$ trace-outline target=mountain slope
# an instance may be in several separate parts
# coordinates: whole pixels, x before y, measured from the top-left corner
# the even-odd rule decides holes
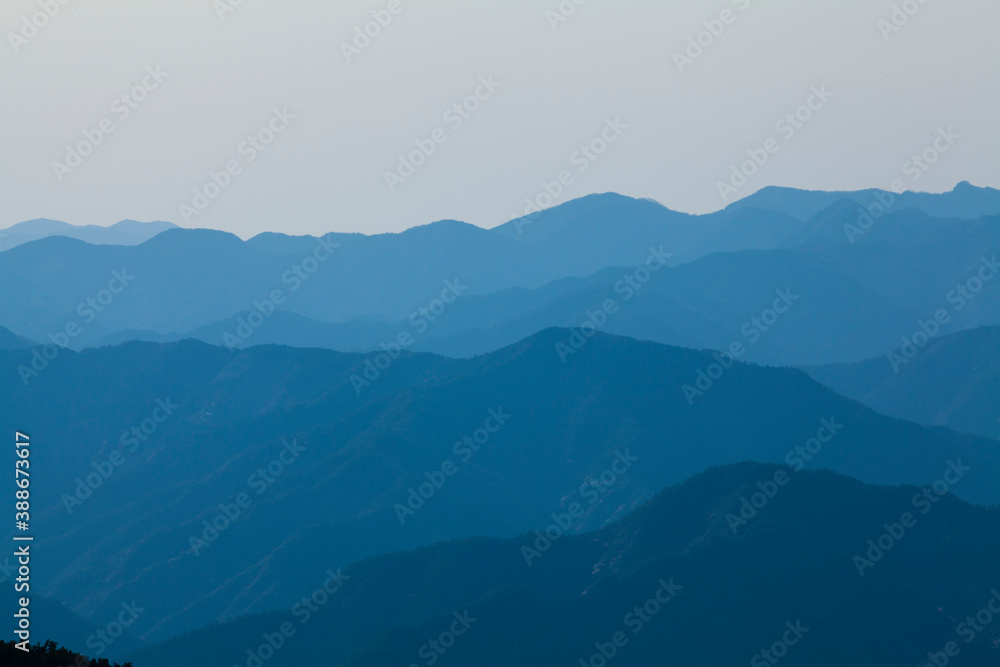
[[[154,222],[142,222],[126,220],[107,227],[93,225],[83,226],[72,225],[64,222],[46,219],[38,219],[19,223],[0,232],[0,253],[26,243],[53,236],[61,236],[80,240],[90,244],[101,245],[139,245],[161,232],[177,227],[173,223],[160,221]]]
[[[108,635],[108,625],[117,622],[119,613],[128,608],[131,601],[123,601],[124,606],[120,606],[116,613],[94,622],[84,619],[59,602],[40,595],[30,596],[31,644],[41,644],[45,641],[55,641],[61,646],[76,653],[104,659],[122,661],[123,656],[144,646],[126,627],[119,633],[117,626],[110,631],[114,636]],[[7,618],[13,618],[18,609],[18,601],[14,595],[7,595],[0,602],[0,609]],[[17,665],[22,663],[0,660],[0,665]],[[73,663],[61,663],[56,667],[70,667]],[[130,617],[130,612],[121,618],[127,622]],[[140,615],[144,610],[139,606],[136,610]],[[5,567],[6,562],[0,561]]]
[[[957,431],[1000,439],[1000,327],[984,327],[934,339],[911,358],[907,358],[898,350],[893,357],[884,356],[858,363],[802,368],[814,378],[840,393],[860,401],[880,413],[928,425],[946,426]]]
[[[578,529],[595,528],[623,515],[661,489],[711,466],[741,460],[794,461],[810,438],[836,436],[807,465],[825,467],[874,483],[928,483],[939,478],[953,460],[973,467],[954,493],[976,502],[996,503],[1000,453],[995,442],[891,420],[831,392],[799,371],[736,364],[706,388],[699,373],[714,373],[712,354],[601,335],[589,339],[562,363],[559,346],[573,344],[574,331],[551,329],[492,354],[461,361],[403,353],[375,378],[364,356],[261,346],[237,353],[199,343],[137,344],[60,355],[26,387],[9,381],[0,390],[0,423],[48,444],[35,452],[46,479],[33,501],[40,521],[38,572],[47,592],[89,618],[104,618],[125,598],[150,607],[135,631],[145,640],[156,640],[224,618],[291,605],[289,594],[307,584],[314,554],[322,553],[331,567],[373,555],[472,535],[509,536],[546,525],[551,513],[573,496],[587,504]],[[242,492],[252,500],[216,541],[205,530]],[[448,460],[458,469],[422,504],[412,491],[441,476]],[[0,352],[0,365],[13,377],[30,354]],[[703,387],[703,395],[687,393],[684,385]]]
[[[999,623],[986,627],[967,644],[969,625],[958,625],[981,609],[995,596],[995,563],[1000,554],[1000,517],[996,511],[966,505],[948,496],[924,514],[912,501],[922,491],[914,487],[878,488],[825,472],[803,472],[755,463],[716,468],[663,492],[619,523],[593,533],[556,537],[546,546],[537,533],[506,540],[468,540],[370,559],[345,569],[319,608],[305,617],[304,607],[210,627],[133,654],[137,666],[161,667],[176,659],[194,667],[243,663],[285,621],[291,633],[268,664],[301,666],[318,660],[355,667],[407,664],[433,659],[443,665],[538,665],[586,663],[602,648],[621,665],[678,664],[743,664],[785,636],[790,664],[908,666],[954,642],[967,664],[992,664]],[[870,565],[855,560],[907,511],[915,522],[884,555]],[[734,532],[730,517],[740,513],[741,502],[768,482],[776,489],[768,503]],[[331,579],[322,571],[325,553],[316,553],[313,582],[299,590],[306,596]],[[428,643],[450,627],[460,636],[436,645]],[[616,632],[623,632],[618,648],[612,645]]]
[[[485,295],[464,295],[433,318],[387,322],[362,319],[344,323],[323,323],[282,310],[268,317],[244,344],[276,344],[354,351],[379,350],[402,332],[413,336],[409,349],[462,358],[494,351],[549,327],[593,324],[606,332],[679,346],[728,350],[735,341],[746,347],[745,360],[776,365],[810,364],[870,358],[898,346],[899,340],[937,308],[950,305],[940,294],[964,275],[966,258],[974,249],[956,249],[955,259],[934,271],[898,268],[909,260],[899,255],[884,259],[862,247],[847,255],[815,249],[715,253],[681,266],[660,268],[642,275],[635,267],[609,268],[583,278],[566,278],[533,290],[516,288]],[[185,333],[119,332],[94,342],[95,346],[133,339],[156,341],[192,338],[222,345],[253,312],[248,311]],[[991,284],[965,308],[955,311],[941,331],[947,333],[986,322],[1000,321],[1000,291]],[[610,298],[616,305],[615,313],[599,314]],[[878,267],[887,263],[898,269],[893,272]],[[913,257],[909,267],[924,266]],[[864,251],[864,262],[854,257]]]
[[[772,186],[766,187],[753,194],[730,205],[724,210],[732,210],[750,207],[778,211],[800,220],[808,220],[839,200],[850,199],[858,205],[866,207],[881,201],[891,201],[892,210],[899,211],[909,209],[919,210],[932,217],[972,219],[988,215],[995,215],[1000,209],[1000,191],[993,188],[979,188],[965,181],[957,184],[952,191],[939,194],[909,191],[897,194],[877,189],[870,189],[852,192],[838,191],[812,191]]]
[[[896,313],[934,312],[955,282],[997,251],[1000,216],[966,220],[933,218],[916,209],[894,209],[857,235],[846,230],[859,223],[856,203],[838,200],[806,222],[776,212],[746,207],[704,216],[684,216],[652,202],[607,194],[583,198],[543,212],[526,227],[509,223],[491,231],[454,221],[442,221],[393,235],[332,234],[322,239],[268,234],[244,242],[231,235],[205,230],[171,229],[138,246],[94,246],[61,237],[43,239],[0,254],[0,282],[11,287],[0,294],[0,324],[33,340],[47,340],[74,323],[83,329],[69,343],[75,349],[133,330],[165,334],[194,332],[256,308],[267,314],[273,307],[322,323],[396,323],[432,306],[443,293],[463,299],[511,290],[539,288],[570,277],[584,279],[615,265],[638,272],[654,252],[671,267],[723,252],[796,250],[811,253],[809,270],[835,277],[893,304]],[[980,296],[960,327],[1000,324],[1000,292],[991,289]],[[683,327],[651,322],[620,333],[700,346],[716,343],[695,336],[691,341],[668,338],[675,330],[691,339]],[[515,320],[527,313],[515,303],[502,312],[516,336],[495,336],[503,345],[533,332],[517,328]],[[802,363],[855,360],[861,357],[814,357],[759,357],[763,362]],[[114,272],[135,276],[119,295]],[[568,322],[539,314],[543,327]],[[833,307],[850,313],[850,293]],[[867,356],[884,352],[885,347],[872,347]]]
[[[5,350],[25,349],[33,346],[35,343],[23,337],[17,335],[4,327],[0,327],[0,349]]]
[[[337,233],[325,239],[263,235],[245,243],[232,235],[205,230],[170,230],[137,247],[90,246],[65,238],[47,238],[0,255],[0,279],[12,288],[0,294],[1,324],[33,340],[52,340],[69,326],[79,326],[78,336],[63,339],[73,348],[137,338],[155,340],[195,337],[216,344],[250,313],[264,322],[253,341],[354,350],[375,349],[424,320],[412,349],[464,356],[496,350],[548,326],[576,326],[609,296],[620,300],[633,291],[622,279],[644,280],[647,261],[659,267],[641,294],[608,323],[607,331],[682,346],[724,348],[743,337],[743,326],[770,306],[775,290],[799,290],[806,294],[793,313],[751,348],[746,359],[775,364],[817,364],[865,359],[886,352],[922,318],[954,305],[951,295],[994,258],[1000,242],[1000,216],[963,220],[931,218],[917,210],[892,211],[849,240],[845,230],[857,227],[857,204],[838,200],[806,222],[747,208],[695,218],[682,216],[651,202],[603,194],[577,200],[543,213],[519,234],[506,227],[489,231],[449,220],[379,237]],[[1000,323],[1000,283],[989,281],[960,311],[956,305],[948,331]],[[131,276],[124,290],[114,272]],[[281,324],[269,316],[274,310],[286,313]],[[441,296],[456,302],[442,308]]]

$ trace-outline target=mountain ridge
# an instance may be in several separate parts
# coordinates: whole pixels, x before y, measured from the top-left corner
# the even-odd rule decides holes
[[[972,329],[935,338],[911,357],[904,356],[901,349],[891,358],[885,355],[857,363],[802,367],[817,381],[884,414],[926,425],[946,426],[954,430],[1000,440],[1000,411],[995,397],[1000,393],[1000,326]]]
[[[78,226],[60,221],[42,218],[17,223],[6,229],[0,230],[0,252],[9,250],[17,246],[53,236],[63,236],[80,240],[94,245],[138,245],[166,230],[178,227],[172,223],[163,221],[143,222],[132,220],[123,220],[109,226],[89,225]]]
[[[110,348],[63,353],[29,386],[0,385],[0,422],[36,424],[32,437],[51,444],[35,454],[48,479],[32,500],[45,529],[35,536],[42,554],[34,564],[45,591],[87,617],[108,615],[120,599],[142,598],[152,611],[138,623],[139,638],[152,642],[224,618],[291,605],[284,592],[303,587],[310,555],[320,549],[339,566],[376,554],[476,535],[507,537],[546,526],[549,515],[574,498],[587,508],[579,529],[597,528],[621,517],[661,489],[710,467],[738,460],[794,462],[805,442],[836,429],[836,439],[802,465],[828,468],[878,484],[926,484],[940,478],[951,461],[973,467],[953,492],[973,502],[996,503],[1000,458],[995,442],[887,418],[818,384],[802,371],[736,363],[708,386],[698,379],[718,361],[714,354],[602,334],[590,337],[562,363],[558,345],[569,345],[579,330],[547,329],[497,352],[464,360],[404,352],[374,376],[370,356],[264,345],[236,353],[195,341],[161,344],[131,342]],[[127,444],[129,427],[143,422],[163,404],[176,407],[90,497],[80,481]],[[249,489],[253,504],[219,539],[192,547],[223,504]],[[273,485],[256,492],[248,480],[294,441],[304,448]],[[428,503],[416,503],[411,494],[448,460],[461,470]],[[597,480],[621,458],[638,458],[593,504],[589,480]],[[477,452],[458,445],[495,415],[510,416]],[[0,352],[0,366],[12,372],[26,352]],[[136,582],[170,581],[170,587],[137,588]],[[149,522],[161,526],[154,537],[147,536]],[[97,585],[113,576],[113,588]],[[87,416],[105,414],[100,424]],[[684,386],[701,387],[691,396]]]
[[[138,246],[95,246],[48,238],[0,253],[0,279],[12,289],[0,294],[0,325],[32,340],[45,340],[79,317],[80,304],[104,290],[113,272],[126,267],[137,279],[71,341],[77,349],[130,330],[188,334],[258,308],[284,310],[316,322],[363,328],[380,320],[393,327],[432,304],[449,282],[462,286],[458,304],[434,315],[444,324],[467,311],[481,312],[491,298],[505,317],[489,326],[472,322],[485,336],[481,339],[437,325],[420,344],[434,351],[472,354],[513,342],[544,326],[576,326],[590,308],[595,277],[615,266],[640,273],[653,254],[673,272],[716,263],[719,253],[732,255],[723,273],[737,292],[761,280],[753,274],[735,275],[748,269],[743,253],[771,252],[779,265],[794,251],[841,284],[837,298],[818,294],[850,319],[846,304],[853,300],[866,304],[881,340],[848,358],[849,344],[827,356],[780,350],[817,341],[768,338],[754,352],[766,363],[811,364],[854,360],[884,352],[896,333],[940,306],[937,298],[979,258],[1000,246],[1000,215],[970,220],[932,218],[915,210],[893,210],[854,238],[844,231],[857,223],[858,214],[847,201],[838,199],[809,222],[798,221],[780,213],[746,207],[699,218],[677,214],[659,205],[612,194],[574,200],[540,214],[521,235],[443,221],[401,233],[373,236],[336,234],[321,238],[260,235],[247,242],[223,231],[171,229]],[[682,296],[651,283],[643,306],[614,319],[610,327],[616,333],[686,345],[723,347],[737,336],[744,317],[752,316],[730,298],[729,311],[714,324],[703,315],[722,307],[719,276],[709,275],[699,281],[715,290],[689,288]],[[1000,324],[1000,295],[989,289],[962,316],[961,328]],[[579,280],[577,294],[542,304],[529,301],[539,296],[515,290],[544,290],[568,280]],[[785,289],[799,282],[815,282],[816,276],[787,264],[782,280],[768,289]],[[686,323],[678,326],[661,313],[672,311]],[[893,304],[880,315],[876,300]]]
[[[355,667],[404,663],[464,609],[480,628],[457,644],[441,664],[566,664],[589,655],[621,626],[627,610],[660,592],[660,604],[652,608],[658,632],[631,632],[616,661],[629,665],[648,664],[652,656],[674,655],[694,665],[710,656],[713,664],[730,664],[755,653],[798,617],[813,635],[795,653],[812,664],[904,665],[953,641],[956,624],[991,596],[991,563],[1000,552],[1000,524],[996,509],[975,508],[947,496],[926,517],[909,502],[922,491],[914,487],[874,487],[825,471],[798,472],[782,466],[748,463],[712,468],[664,490],[622,520],[591,533],[567,535],[553,531],[547,543],[540,532],[499,540],[472,539],[440,543],[412,551],[377,556],[346,568],[328,602],[304,625],[291,609],[208,627],[132,654],[136,664],[161,667],[177,656],[194,667],[237,662],[248,653],[231,647],[256,647],[262,633],[291,620],[297,634],[274,659],[274,665],[296,665],[324,641],[329,660]],[[920,517],[921,530],[905,531],[890,554],[868,568],[856,560],[884,528],[871,515],[893,521],[908,507]],[[775,485],[772,498],[735,531],[730,526],[744,499],[759,492],[764,481]],[[891,609],[894,617],[909,619],[873,634],[859,631]],[[718,624],[740,619],[745,630],[712,643]],[[992,654],[985,640],[961,650],[980,659]],[[939,567],[923,558],[932,551],[935,562],[957,562],[970,555],[964,566]],[[377,613],[375,600],[395,598],[393,608]],[[808,575],[818,562],[828,575],[818,578]],[[884,647],[885,632],[897,635],[893,649]],[[643,615],[643,623],[625,625],[629,631],[655,622]],[[875,596],[882,605],[852,605]],[[717,614],[722,598],[728,599],[727,613]],[[845,633],[864,645],[844,645]]]

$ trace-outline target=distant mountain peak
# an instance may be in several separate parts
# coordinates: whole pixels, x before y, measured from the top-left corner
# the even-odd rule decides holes
[[[234,234],[226,231],[208,229],[175,227],[166,230],[140,244],[147,247],[155,246],[159,244],[168,245],[186,245],[192,242],[201,243],[232,244],[242,245],[244,241]]]
[[[809,221],[840,200],[846,199],[868,206],[879,195],[891,197],[895,210],[919,209],[931,217],[972,219],[1000,213],[1000,191],[990,188],[981,188],[962,180],[951,192],[938,193],[920,192],[909,190],[899,193],[891,192],[878,188],[853,191],[815,191],[776,186],[767,186],[744,198],[730,204],[723,211],[733,211],[743,208],[754,208],[778,211],[803,221]]]
[[[75,225],[61,221],[43,218],[18,223],[5,230],[0,230],[0,251],[8,250],[23,244],[54,236],[63,236],[95,245],[138,245],[166,230],[177,228],[173,223],[164,221],[143,222],[132,220],[123,220],[109,226],[91,225]]]
[[[4,327],[0,326],[0,350],[9,350],[24,349],[34,346],[33,341],[18,335]]]
[[[464,232],[482,232],[482,228],[463,221],[452,219],[443,219],[409,228],[399,233],[400,235],[413,234],[435,233],[455,231]]]

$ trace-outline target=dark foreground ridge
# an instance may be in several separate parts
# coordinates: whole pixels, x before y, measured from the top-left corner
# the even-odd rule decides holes
[[[587,508],[583,530],[594,530],[621,518],[661,490],[714,466],[742,460],[830,469],[871,484],[933,484],[955,464],[968,468],[948,489],[973,503],[996,504],[1000,463],[995,442],[886,418],[819,385],[801,371],[734,364],[690,403],[682,389],[718,364],[713,354],[597,334],[563,363],[556,347],[572,339],[572,330],[551,329],[497,352],[469,360],[404,354],[358,395],[350,376],[363,372],[366,356],[278,347],[255,347],[237,354],[196,342],[165,344],[134,343],[60,356],[27,391],[10,383],[0,390],[0,413],[39,424],[31,438],[50,444],[33,455],[47,477],[33,501],[47,519],[35,535],[39,553],[33,563],[44,593],[103,627],[131,602],[146,610],[129,630],[149,644],[226,619],[290,607],[327,572],[376,555],[477,536],[507,538],[545,527],[569,493]],[[14,369],[24,352],[0,352],[0,368]],[[103,589],[108,577],[122,577],[112,597]]]
[[[7,667],[132,667],[132,663],[126,663],[120,666],[105,659],[94,660],[60,647],[54,641],[49,641],[42,645],[31,646],[30,651],[26,652],[17,648],[15,642],[0,641],[0,665]]]
[[[298,666],[318,660],[355,667],[402,665],[483,665],[494,667],[616,664],[762,665],[787,653],[790,664],[817,666],[910,667],[950,653],[969,665],[996,664],[998,631],[990,607],[1000,603],[995,570],[1000,553],[1000,511],[973,506],[917,487],[875,487],[824,471],[798,471],[782,466],[747,463],[712,469],[663,492],[622,521],[595,532],[574,535],[578,506],[555,507],[548,528],[508,540],[471,539],[368,559],[335,574],[316,577],[315,585],[288,612],[266,614],[217,624],[130,655],[138,667],[245,665]]]

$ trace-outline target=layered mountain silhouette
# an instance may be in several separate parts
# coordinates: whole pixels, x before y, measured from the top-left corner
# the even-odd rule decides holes
[[[934,339],[924,347],[895,351],[891,357],[887,355],[863,362],[803,368],[815,379],[844,395],[859,400],[878,412],[922,424],[946,426],[957,431],[1000,439],[1000,331],[1000,327],[984,327]]]
[[[5,328],[0,327],[0,349],[6,350],[25,349],[33,346],[35,343],[26,338],[17,335]]]
[[[778,211],[801,220],[808,220],[826,208],[840,200],[848,199],[865,208],[877,203],[888,202],[892,210],[917,209],[932,217],[972,219],[997,213],[1000,208],[1000,190],[992,188],[979,188],[965,181],[957,184],[951,192],[939,194],[909,191],[900,194],[878,189],[870,189],[859,191],[811,191],[792,188],[769,186],[728,206],[727,209],[755,208]]]
[[[321,655],[329,663],[362,666],[417,664],[514,666],[588,663],[594,654],[612,656],[617,665],[649,665],[666,659],[684,664],[745,664],[785,640],[789,664],[890,666],[918,664],[953,642],[966,664],[990,664],[996,657],[996,626],[975,632],[969,622],[997,594],[995,562],[1000,555],[1000,520],[995,509],[971,507],[948,495],[925,513],[913,504],[921,489],[872,487],[832,474],[756,464],[742,464],[713,469],[659,494],[624,520],[591,533],[546,539],[537,532],[506,540],[466,540],[369,559],[345,569],[313,614],[304,606],[216,625],[137,652],[132,658],[138,666],[166,667],[179,661],[194,667],[246,663],[286,622],[291,632],[267,664],[300,666]],[[311,581],[298,591],[307,598],[332,579],[324,568],[330,559],[319,549],[312,554]],[[777,489],[766,505],[733,531],[742,502],[769,484]],[[887,551],[869,553],[869,541],[881,540]],[[913,521],[909,529],[899,523],[906,512]],[[887,524],[897,537],[883,540]],[[459,636],[439,638],[453,629]]]
[[[573,497],[588,509],[573,530],[593,529],[620,518],[660,490],[714,465],[749,460],[828,468],[875,484],[930,484],[956,464],[971,468],[952,492],[972,502],[992,504],[1000,500],[995,481],[1000,472],[1000,455],[995,442],[886,418],[819,385],[801,371],[734,364],[716,380],[716,355],[603,335],[586,338],[578,331],[552,328],[498,352],[465,361],[404,353],[376,376],[372,356],[265,346],[237,353],[191,341],[173,344],[132,343],[80,353],[65,351],[27,385],[8,381],[0,391],[2,422],[35,424],[36,465],[47,475],[34,500],[39,525],[37,570],[45,592],[87,618],[104,618],[132,599],[149,609],[134,630],[145,641],[156,641],[224,618],[290,606],[293,593],[310,584],[317,552],[331,568],[381,553],[473,536],[508,537],[543,527]],[[0,352],[1,366],[12,379],[29,352]],[[422,485],[440,480],[448,461],[459,469],[425,499],[413,496]],[[238,514],[214,540],[211,527],[221,514]],[[237,511],[232,508],[242,492],[253,502]]]
[[[264,319],[250,310],[186,333],[164,334],[153,331],[122,331],[98,340],[96,346],[134,340],[164,342],[195,338],[213,344],[225,344],[242,329],[253,334],[235,346],[277,344],[351,351],[378,350],[404,332],[414,337],[409,349],[465,358],[497,350],[548,327],[596,326],[607,332],[679,346],[728,350],[735,341],[745,346],[745,359],[778,366],[870,357],[894,348],[904,333],[911,333],[924,312],[933,312],[939,303],[934,292],[900,307],[890,299],[896,281],[914,276],[887,275],[877,289],[838,270],[829,258],[812,251],[773,251],[715,253],[683,266],[662,268],[642,284],[635,279],[635,268],[608,268],[586,278],[566,278],[534,290],[510,289],[492,294],[461,297],[432,322],[421,315],[392,323],[361,319],[346,323],[322,323],[296,314],[278,311]],[[975,306],[957,314],[943,330],[1000,318],[998,295],[981,294]],[[609,299],[615,303],[615,313],[600,313]],[[859,271],[876,270],[866,263],[848,268]],[[253,317],[265,320],[259,327],[247,328]]]
[[[895,665],[996,662],[1000,630],[980,612],[998,600],[999,488],[1000,191],[961,183],[951,193],[818,192],[769,187],[714,214],[694,216],[616,194],[592,195],[488,230],[448,219],[397,234],[259,235],[246,241],[224,232],[127,221],[103,230],[38,219],[0,233],[0,424],[31,435],[32,641],[57,640],[33,652],[38,665],[85,655],[148,667],[159,665],[381,665],[724,664]],[[17,575],[17,557],[0,555],[0,585]],[[13,476],[3,476],[0,495],[14,497]]]
[[[166,230],[176,228],[173,223],[160,221],[154,222],[142,222],[126,220],[107,227],[95,225],[79,226],[59,221],[46,219],[37,219],[20,223],[0,231],[0,253],[26,243],[48,237],[59,236],[77,239],[94,245],[138,245]]]
[[[943,308],[952,312],[944,333],[1000,323],[1000,282],[991,282],[961,304],[951,296],[984,266],[996,267],[998,216],[960,219],[991,203],[993,191],[964,185],[945,195],[903,195],[887,213],[863,219],[862,193],[852,199],[836,193],[790,193],[789,201],[833,201],[806,220],[745,205],[702,217],[681,215],[650,201],[605,194],[586,197],[492,230],[447,221],[388,235],[331,234],[321,239],[264,234],[245,242],[219,231],[171,229],[136,247],[93,246],[64,238],[47,238],[0,255],[0,278],[16,288],[0,295],[3,326],[34,341],[66,341],[74,349],[135,339],[161,341],[197,338],[217,345],[251,315],[262,321],[249,344],[272,343],[346,350],[373,350],[423,321],[411,349],[465,357],[499,349],[549,326],[580,326],[608,297],[630,302],[605,325],[608,332],[671,344],[722,349],[764,330],[751,322],[769,308],[778,289],[805,295],[794,309],[749,348],[746,359],[781,365],[858,361],[888,352],[921,321]],[[430,318],[419,315],[450,287],[457,302]],[[119,294],[107,292],[117,270],[130,278]],[[670,265],[650,274],[642,272],[650,259]],[[913,205],[957,216],[937,219]],[[79,324],[78,334],[68,339],[59,332]],[[766,202],[781,192],[758,194]]]

